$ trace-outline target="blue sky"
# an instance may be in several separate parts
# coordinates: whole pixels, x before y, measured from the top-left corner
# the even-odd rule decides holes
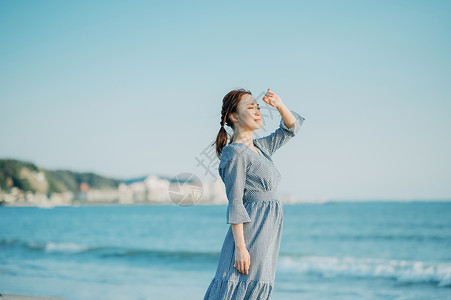
[[[281,191],[301,197],[320,197],[357,200],[372,199],[451,199],[451,34],[451,1],[340,1],[244,2],[88,1],[0,1],[0,157],[27,160],[47,169],[68,169],[120,178],[128,178],[151,174],[172,176],[189,171],[202,179],[212,179],[195,160],[214,139],[219,129],[221,103],[224,95],[233,88],[246,88],[256,95],[269,87],[281,97],[287,107],[299,113],[306,119],[298,135],[274,155],[274,160],[282,175]],[[268,134],[277,128],[281,116],[263,119],[265,132],[261,128],[256,134]]]

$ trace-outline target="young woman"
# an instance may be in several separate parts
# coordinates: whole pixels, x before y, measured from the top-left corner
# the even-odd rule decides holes
[[[220,130],[215,143],[217,155],[220,160],[218,171],[225,185],[228,202],[226,218],[227,224],[231,224],[223,244],[216,273],[204,296],[204,300],[232,299],[255,300],[271,299],[274,286],[275,274],[280,245],[283,223],[283,210],[278,195],[278,188],[281,177],[271,158],[275,151],[296,134],[305,119],[295,112],[287,108],[279,97],[268,89],[263,99],[267,103],[278,110],[281,116],[279,128],[269,135],[258,139],[253,139],[253,131],[261,127],[262,116],[258,103],[249,91],[242,89],[230,91],[223,99]],[[225,124],[234,129],[229,145]]]

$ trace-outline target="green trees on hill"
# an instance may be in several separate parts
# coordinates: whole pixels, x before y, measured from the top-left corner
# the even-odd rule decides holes
[[[0,160],[0,186],[2,190],[8,190],[13,187],[16,187],[24,191],[33,191],[32,187],[28,180],[20,177],[20,171],[22,168],[26,168],[32,171],[36,172],[40,171],[38,167],[31,163],[22,161],[14,160]]]
[[[75,192],[79,190],[80,184],[84,182],[88,184],[90,188],[100,189],[113,188],[117,188],[121,181],[119,180],[108,178],[92,173],[79,173],[67,170],[45,170],[46,177],[49,182],[49,193],[54,192],[59,192],[70,191]]]
[[[32,163],[23,161],[8,159],[0,160],[0,186],[2,191],[8,191],[15,186],[21,190],[34,192],[39,191],[44,191],[48,194],[55,193],[59,193],[69,191],[75,192],[79,191],[80,184],[84,182],[88,184],[89,188],[98,189],[117,188],[121,181],[116,179],[108,178],[92,173],[79,173],[67,170],[48,170],[42,169]]]

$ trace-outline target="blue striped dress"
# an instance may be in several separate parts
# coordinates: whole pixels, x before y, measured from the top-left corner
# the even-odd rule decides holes
[[[296,135],[301,125],[305,119],[294,111],[290,110],[296,118],[295,126],[289,129],[281,118],[279,127],[271,135],[252,140],[259,153],[259,155],[243,143],[230,143],[223,148],[218,171],[225,185],[228,202],[226,217],[227,224],[236,223],[243,223],[243,228],[245,243],[250,255],[250,261],[249,274],[242,274],[234,266],[235,245],[231,225],[223,243],[216,272],[204,296],[204,300],[227,300],[236,299],[257,300],[270,299],[273,292],[276,268],[280,245],[283,223],[283,207],[278,195],[278,188],[281,176],[271,158],[275,151]]]

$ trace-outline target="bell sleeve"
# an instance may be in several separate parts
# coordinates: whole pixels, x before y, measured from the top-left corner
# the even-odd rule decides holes
[[[246,223],[251,221],[248,213],[243,203],[244,190],[246,179],[246,157],[241,153],[234,151],[233,155],[230,155],[221,162],[219,169],[220,174],[225,186],[228,203],[226,218],[227,224],[238,223]]]
[[[279,127],[274,132],[267,136],[257,139],[256,138],[256,142],[260,144],[264,149],[266,149],[270,156],[277,150],[281,147],[297,134],[305,118],[300,115],[296,112],[292,110],[289,111],[295,116],[296,120],[293,127],[289,128],[286,125],[282,117],[281,116]]]

